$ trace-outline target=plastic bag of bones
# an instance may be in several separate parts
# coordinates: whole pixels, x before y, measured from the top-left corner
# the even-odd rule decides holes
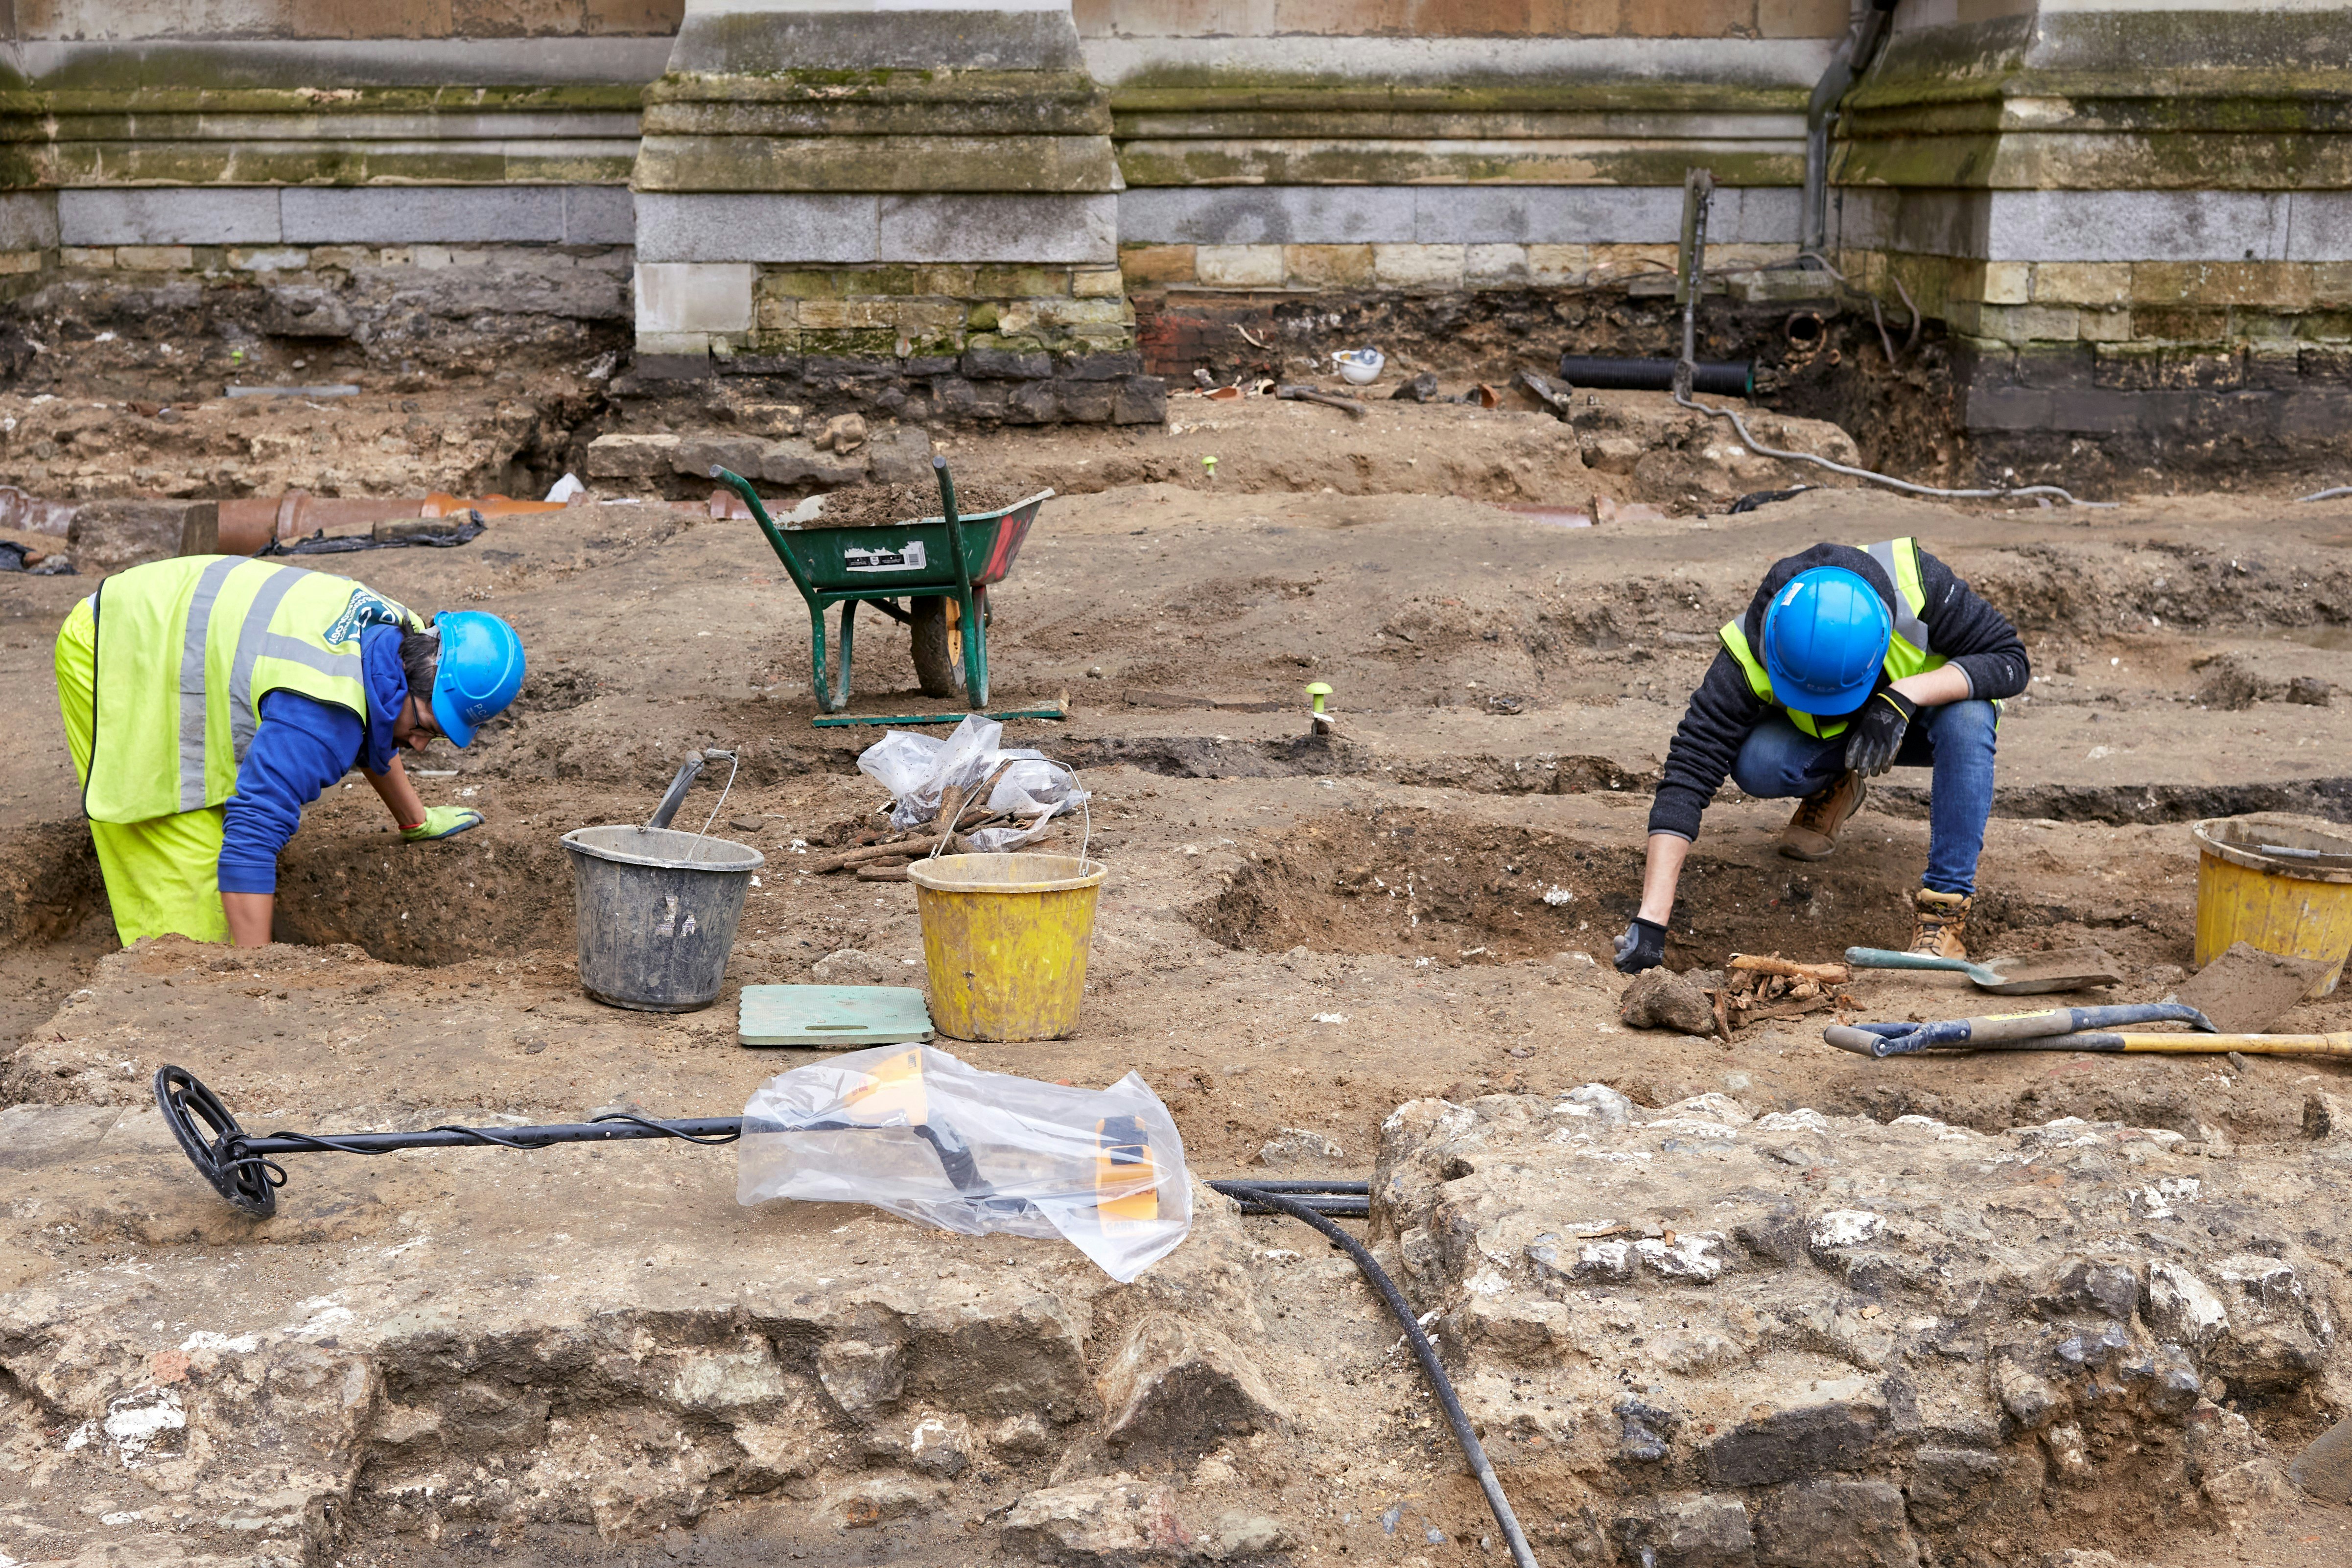
[[[1082,810],[1091,798],[1071,769],[1033,749],[1001,747],[1002,724],[971,715],[945,738],[890,730],[859,757],[858,768],[889,791],[888,830],[810,867],[818,873],[854,870],[866,880],[903,880],[903,860],[933,852],[1005,852],[1028,845],[1045,834],[1061,816]]]

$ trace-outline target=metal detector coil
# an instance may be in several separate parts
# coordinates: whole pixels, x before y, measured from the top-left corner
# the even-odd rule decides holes
[[[154,1091],[159,1109],[183,1151],[217,1193],[238,1210],[257,1218],[269,1218],[276,1211],[276,1189],[285,1184],[285,1173],[273,1161],[247,1153],[247,1134],[215,1094],[183,1068],[165,1064],[155,1072]]]

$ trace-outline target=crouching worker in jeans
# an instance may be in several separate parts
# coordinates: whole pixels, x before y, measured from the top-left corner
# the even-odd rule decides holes
[[[1807,861],[1830,856],[1842,826],[1864,802],[1869,779],[1896,766],[1931,768],[1930,841],[1923,885],[1916,891],[1913,951],[1963,957],[1976,869],[1992,800],[1999,699],[2020,694],[2031,680],[2027,653],[2009,621],[1909,538],[1861,548],[1823,543],[1773,565],[1742,618],[1721,628],[1722,648],[1691,700],[1672,743],[1649,821],[1642,900],[1637,915],[1616,944],[1616,967],[1629,975],[1660,965],[1681,868],[1704,811],[1727,775],[1755,798],[1801,798],[1779,843],[1782,854]]]
[[[481,822],[472,810],[424,806],[402,769],[397,748],[421,749],[436,734],[467,747],[480,724],[510,704],[525,676],[522,644],[499,618],[478,612],[445,612],[433,623],[349,579],[237,557],[187,557],[140,566],[111,576],[69,612],[56,642],[55,664],[62,717],[120,940],[170,933],[249,947],[270,942],[278,854],[299,825],[301,809],[355,766],[366,776],[406,841],[441,840]]]

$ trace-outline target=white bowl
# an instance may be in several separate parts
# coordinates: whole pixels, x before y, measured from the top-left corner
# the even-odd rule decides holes
[[[1363,385],[1372,382],[1379,377],[1384,366],[1384,357],[1378,350],[1366,349],[1336,353],[1332,356],[1343,379],[1351,384]]]

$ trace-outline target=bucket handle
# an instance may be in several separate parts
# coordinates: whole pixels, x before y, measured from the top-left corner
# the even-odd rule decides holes
[[[957,835],[963,816],[974,800],[983,798],[992,792],[994,783],[1011,765],[1010,760],[1000,763],[980,780],[981,788],[971,790],[958,804],[953,818],[938,835],[937,841],[926,858],[937,860]]]
[[[926,858],[936,860],[943,853],[960,828],[962,816],[972,801],[991,792],[991,789],[975,789],[960,803],[953,821],[941,832]],[[1085,864],[1091,838],[1090,801],[1080,801],[1083,825],[1080,862]],[[1009,758],[981,781],[990,788],[1013,763]],[[1066,764],[1055,763],[1070,774],[1073,786],[1079,786],[1078,771]]]
[[[730,773],[719,798],[708,816],[686,858],[690,862],[698,857],[699,850],[709,830],[730,792],[740,764],[740,758],[736,750],[705,747],[702,754],[707,758],[724,756],[730,761]]]

